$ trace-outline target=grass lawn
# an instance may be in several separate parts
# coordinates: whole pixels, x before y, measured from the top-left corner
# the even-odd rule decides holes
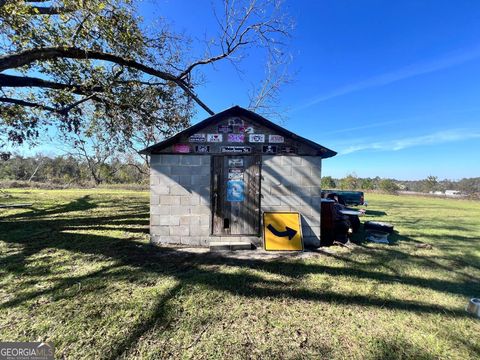
[[[0,341],[49,341],[55,344],[57,358],[82,359],[150,358],[235,359],[253,358],[396,359],[480,359],[480,320],[467,315],[464,308],[471,297],[480,295],[480,202],[369,194],[368,214],[363,220],[379,220],[392,222],[398,231],[391,245],[364,243],[351,249],[334,247],[331,254],[320,253],[305,257],[287,256],[272,260],[231,258],[223,260],[220,256],[183,252],[173,248],[156,248],[148,245],[148,193],[116,190],[10,190],[11,197],[0,202],[34,202],[34,209],[0,210]]]

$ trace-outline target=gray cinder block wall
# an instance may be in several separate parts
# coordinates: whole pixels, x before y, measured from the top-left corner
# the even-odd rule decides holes
[[[310,156],[262,156],[262,178],[261,191],[262,195],[261,204],[262,211],[292,211],[299,212],[302,216],[302,230],[305,246],[310,247],[316,247],[320,246],[320,224],[321,202],[321,158]]]
[[[175,155],[163,154],[161,155],[151,155],[150,194],[150,231],[152,243],[196,245],[208,246],[209,238],[211,231],[210,188],[210,177],[211,171],[210,156],[194,155]]]
[[[211,212],[210,201],[211,171],[210,156],[200,155],[164,155],[151,155],[150,197],[150,230],[152,243],[196,245],[207,246],[210,241],[226,241],[225,237],[211,236]],[[261,211],[299,211],[302,216],[302,230],[305,246],[318,247],[320,243],[321,169],[321,158],[310,156],[262,156]],[[228,237],[232,241],[245,239],[245,237]],[[261,239],[256,244],[261,245]]]

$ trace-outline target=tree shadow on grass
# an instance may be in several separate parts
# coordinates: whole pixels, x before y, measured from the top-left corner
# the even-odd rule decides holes
[[[365,265],[347,257],[332,255],[344,263],[345,267],[333,267],[319,263],[301,262],[282,259],[273,261],[227,257],[213,253],[199,254],[170,247],[159,248],[142,242],[103,235],[85,233],[85,229],[110,230],[112,225],[127,232],[147,229],[148,204],[132,208],[133,210],[119,214],[96,216],[91,212],[75,218],[45,218],[46,215],[67,213],[97,207],[89,197],[83,197],[61,207],[57,206],[42,212],[29,212],[2,219],[0,237],[4,242],[22,247],[19,255],[13,255],[2,258],[2,271],[26,275],[26,267],[29,257],[45,249],[56,249],[96,256],[104,260],[114,260],[114,264],[86,275],[69,277],[58,280],[55,285],[47,289],[20,292],[16,297],[1,304],[0,309],[15,307],[41,296],[50,294],[57,301],[72,295],[67,291],[73,284],[85,281],[98,281],[98,286],[121,279],[128,279],[140,283],[146,276],[171,275],[179,282],[167,295],[158,299],[150,313],[137,324],[133,324],[126,337],[113,344],[108,358],[116,358],[128,352],[143,335],[157,325],[165,323],[169,312],[165,305],[182,289],[196,285],[249,298],[277,298],[308,301],[330,304],[344,304],[430,314],[442,314],[447,317],[462,318],[466,316],[464,309],[448,309],[434,304],[351,293],[340,293],[329,289],[311,290],[296,286],[297,281],[314,274],[318,274],[362,280],[372,280],[384,284],[400,284],[469,297],[478,287],[478,278],[464,278],[458,281],[407,276],[401,276],[392,269],[391,273],[365,270]],[[247,272],[218,272],[219,265],[258,270],[281,276],[286,280],[266,280],[261,276]],[[407,259],[409,255],[392,246],[387,246],[381,250],[375,250],[374,256],[379,263],[393,257]],[[41,268],[37,274],[32,269],[28,269],[28,275],[41,275],[49,269]],[[121,225],[137,225],[136,230]],[[409,241],[398,235],[397,241]],[[421,259],[424,265],[429,265],[428,261]],[[97,287],[91,287],[90,291],[96,291]]]
[[[433,360],[438,358],[425,350],[418,347],[397,336],[390,338],[381,338],[373,340],[373,354],[366,356],[367,359],[376,360],[397,360],[395,359],[402,360],[408,359],[417,360]]]
[[[96,208],[97,204],[90,202],[91,198],[90,195],[86,195],[71,202],[64,204],[56,205],[46,209],[36,209],[34,208],[28,211],[18,214],[14,214],[0,217],[0,221],[3,220],[23,218],[48,216],[60,214],[64,214],[69,212],[90,210]]]
[[[379,247],[369,247],[368,244],[375,244],[366,240],[366,234],[362,225],[360,229],[352,238],[352,242],[365,249],[364,253],[375,254],[376,260],[373,264],[379,265],[388,263],[388,259],[393,257],[398,260],[412,260],[418,264],[427,267],[436,268],[454,273],[470,281],[476,282],[480,282],[480,277],[467,270],[462,270],[463,268],[470,267],[480,271],[480,258],[467,250],[474,249],[474,242],[480,240],[469,236],[428,234],[428,238],[429,242],[424,242],[402,234],[396,230],[391,234],[388,235],[389,244],[380,244]],[[410,244],[414,249],[418,251],[422,250],[427,251],[437,248],[443,250],[451,249],[452,253],[441,256],[436,255],[434,259],[426,255],[420,255],[413,252],[408,253],[397,249],[399,244]],[[438,241],[446,240],[451,241],[451,245],[447,245]],[[461,256],[452,252],[461,249]],[[441,264],[440,259],[450,264],[449,265]],[[451,232],[455,231],[457,227],[452,227]],[[448,226],[443,228],[449,230]],[[394,272],[394,268],[389,268]]]
[[[471,293],[468,287],[458,286],[463,285],[453,281],[430,279],[425,279],[420,277],[402,276],[381,272],[369,271],[362,269],[362,264],[349,263],[348,267],[334,267],[318,264],[307,264],[303,262],[277,261],[269,261],[250,259],[223,258],[215,254],[209,254],[195,255],[195,253],[181,252],[174,248],[160,248],[147,244],[129,240],[99,235],[67,232],[63,230],[75,230],[72,221],[56,220],[23,221],[23,228],[33,227],[38,231],[33,233],[26,231],[21,233],[21,238],[6,237],[6,242],[19,244],[23,245],[22,253],[27,256],[15,256],[15,260],[8,257],[1,262],[15,261],[16,265],[27,257],[47,248],[53,248],[100,256],[105,259],[115,259],[119,265],[127,265],[135,267],[147,272],[171,273],[170,263],[176,265],[191,258],[195,260],[195,266],[218,264],[229,264],[233,266],[252,268],[291,278],[300,278],[312,274],[326,274],[334,276],[343,276],[380,281],[384,283],[397,283],[416,286],[437,291],[442,291],[465,296]],[[382,261],[390,257],[409,259],[409,254],[393,249],[376,254]],[[104,223],[109,221],[107,217],[91,218],[92,222]],[[180,272],[177,276],[185,280]],[[80,223],[85,224],[86,218]],[[12,227],[18,226],[12,223]]]

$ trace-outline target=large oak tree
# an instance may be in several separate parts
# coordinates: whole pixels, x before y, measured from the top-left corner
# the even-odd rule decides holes
[[[193,59],[186,36],[175,33],[164,23],[158,22],[155,28],[146,26],[137,12],[135,0],[0,0],[0,137],[12,143],[34,142],[45,129],[55,127],[65,133],[85,131],[93,127],[127,141],[154,139],[187,124],[196,104],[210,114],[214,112],[196,95],[195,88],[202,76],[199,70],[203,67],[223,60],[238,61],[252,48],[261,48],[268,54],[270,74],[275,74],[276,79],[266,79],[260,88],[259,97],[252,103],[260,107],[263,101],[278,90],[278,73],[270,70],[284,61],[282,42],[288,35],[291,25],[276,0],[224,0],[215,12],[218,28],[217,36],[206,43],[204,56]]]

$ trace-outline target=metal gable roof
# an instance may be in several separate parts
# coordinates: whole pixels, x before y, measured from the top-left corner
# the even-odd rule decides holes
[[[230,116],[244,116],[258,123],[274,130],[285,137],[289,137],[297,141],[305,144],[319,151],[319,155],[323,158],[327,158],[335,156],[338,153],[336,152],[305,138],[298,135],[276,124],[253,112],[238,106],[233,107],[228,109],[214,115],[188,128],[165,140],[144,149],[139,152],[141,154],[150,154],[155,153],[175,143],[183,136],[189,136],[198,132],[203,128],[215,123],[215,122]]]

